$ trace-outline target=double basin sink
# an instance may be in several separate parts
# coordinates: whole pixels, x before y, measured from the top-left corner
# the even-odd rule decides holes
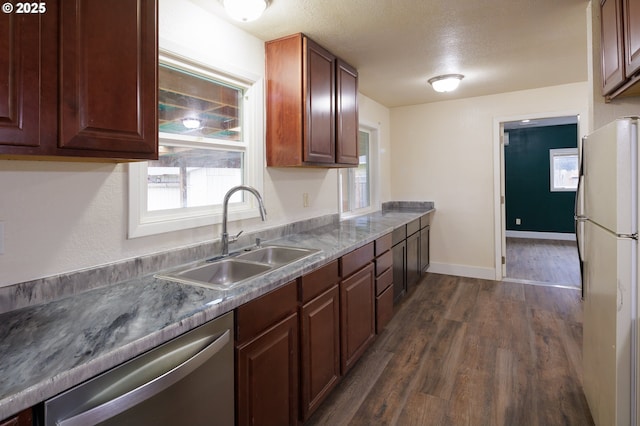
[[[261,247],[248,251],[219,259],[214,259],[197,265],[193,265],[166,273],[158,273],[155,277],[163,279],[221,290],[228,290],[246,281],[310,256],[320,251],[313,249],[274,245]]]

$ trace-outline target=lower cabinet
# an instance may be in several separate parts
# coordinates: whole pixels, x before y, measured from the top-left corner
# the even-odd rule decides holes
[[[299,355],[297,301],[297,286],[295,281],[237,308],[236,317],[236,425],[294,425],[298,424],[299,372],[298,363]]]
[[[392,250],[393,262],[393,293],[394,303],[397,303],[406,294],[406,286],[407,280],[406,276],[407,254],[406,236],[405,225],[394,231],[393,234],[394,237]]]
[[[300,278],[300,339],[301,419],[305,422],[340,380],[340,304],[338,262],[334,261]]]
[[[393,314],[393,301],[391,236],[387,235],[377,240],[371,243],[357,249],[283,286],[236,308],[236,425],[295,425],[307,421],[344,375],[357,361],[375,339],[376,330],[381,331]]]
[[[340,285],[341,323],[341,369],[343,375],[351,368],[368,347],[375,337],[374,267],[371,262],[368,265],[348,278],[342,281]]]

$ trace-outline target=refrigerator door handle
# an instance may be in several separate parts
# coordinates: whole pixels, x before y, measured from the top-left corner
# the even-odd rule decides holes
[[[578,180],[574,204],[574,220],[576,240],[580,272],[580,279],[582,298],[584,300],[585,292],[585,284],[583,255],[581,249],[581,240],[580,236],[581,224],[587,221],[589,219],[580,211],[580,197],[584,175],[584,163],[583,159],[584,155],[584,143],[586,139],[586,136],[579,140],[579,149]]]

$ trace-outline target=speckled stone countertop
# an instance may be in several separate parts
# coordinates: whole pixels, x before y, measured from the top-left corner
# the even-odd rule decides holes
[[[279,238],[264,243],[320,249],[316,254],[248,281],[229,290],[221,291],[177,283],[156,278],[152,274],[84,292],[57,300],[23,308],[0,314],[0,420],[47,399],[133,357],[229,311],[239,306],[386,234],[396,228],[434,210],[418,206],[399,209],[393,205],[391,210],[385,210]]]

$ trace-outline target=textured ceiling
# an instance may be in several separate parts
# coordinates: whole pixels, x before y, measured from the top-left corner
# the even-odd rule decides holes
[[[332,52],[358,68],[360,92],[388,107],[409,105],[563,84],[587,80],[587,57],[586,0],[271,0],[270,5],[259,20],[247,23],[231,22],[262,40],[266,41],[296,32],[303,32]],[[434,92],[426,83],[431,76],[460,72],[465,78],[456,92],[443,94]],[[213,13],[227,19],[219,0],[191,0]]]

